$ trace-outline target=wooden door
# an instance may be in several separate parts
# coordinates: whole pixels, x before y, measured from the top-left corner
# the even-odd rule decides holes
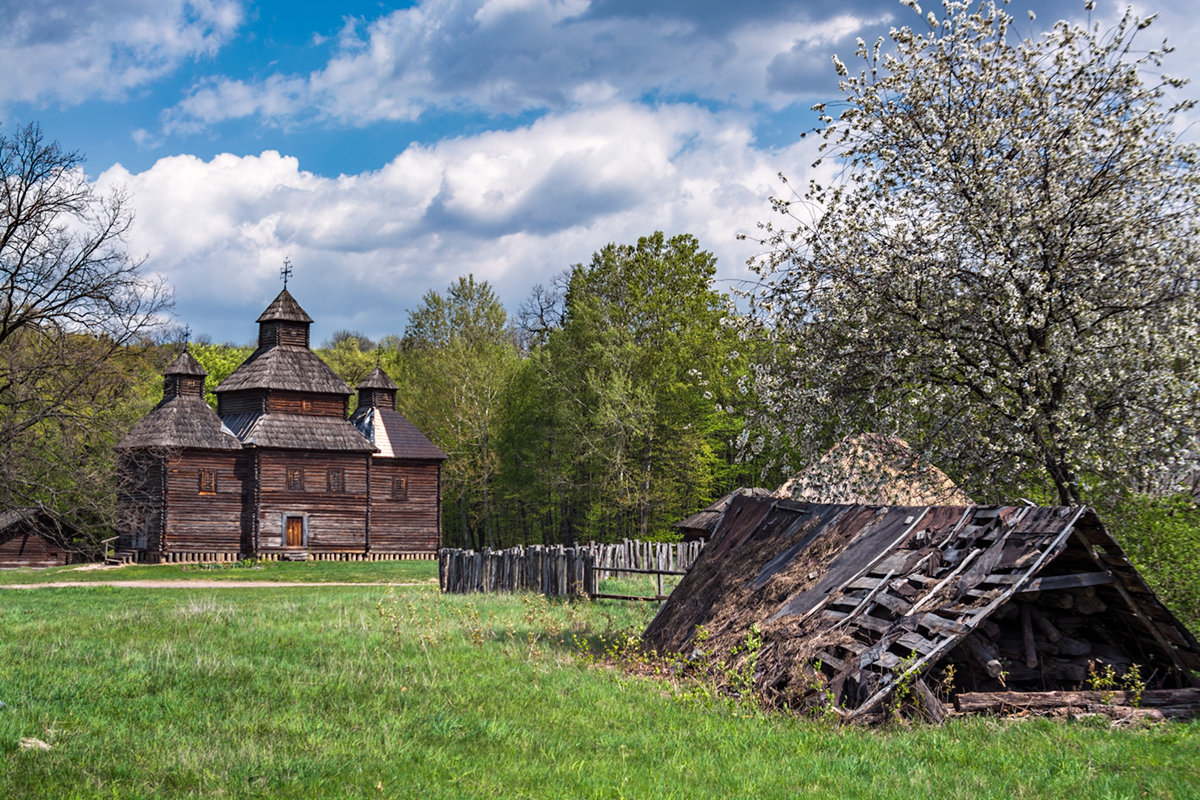
[[[302,517],[286,517],[286,545],[289,547],[299,547],[303,546],[303,525],[304,521]]]

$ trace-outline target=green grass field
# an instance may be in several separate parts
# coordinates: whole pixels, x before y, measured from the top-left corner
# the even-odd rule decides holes
[[[654,603],[560,603],[533,596],[441,596],[433,585],[394,587],[137,588],[129,585],[0,590],[0,798],[147,797],[531,797],[564,798],[831,797],[843,798],[1200,797],[1200,722],[1121,730],[1090,722],[956,720],[941,728],[837,729],[821,723],[762,714],[587,663],[574,642],[641,628],[655,611]],[[345,564],[278,564],[277,580],[292,580],[291,571],[353,581]],[[398,562],[368,580],[398,581],[433,577],[433,565]],[[51,750],[21,748],[26,738],[44,740]]]
[[[437,581],[436,561],[318,562],[255,562],[131,565],[115,569],[89,569],[90,565],[59,567],[44,569],[14,569],[0,570],[0,585],[73,581],[100,582],[147,580],[206,580],[296,582],[404,583],[429,580]]]

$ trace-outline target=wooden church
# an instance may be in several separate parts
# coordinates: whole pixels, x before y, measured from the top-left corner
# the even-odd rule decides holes
[[[310,349],[310,318],[285,288],[259,317],[258,349],[217,387],[218,408],[215,413],[204,399],[205,369],[185,350],[164,372],[164,399],[119,442],[119,504],[122,529],[118,546],[128,560],[155,562],[229,560],[244,557],[333,560],[432,558],[440,544],[440,474],[445,455],[395,409],[397,387],[379,367],[359,384],[357,408],[350,416],[351,389]]]

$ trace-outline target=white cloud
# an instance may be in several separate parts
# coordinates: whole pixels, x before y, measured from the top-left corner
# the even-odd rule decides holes
[[[429,288],[442,290],[456,277],[470,272],[493,283],[514,310],[531,288],[611,241],[630,242],[659,228],[668,233],[690,232],[719,257],[723,276],[741,278],[753,245],[735,239],[768,213],[767,197],[777,188],[776,171],[782,166],[807,164],[812,155],[800,151],[766,154],[751,147],[751,133],[739,116],[715,114],[687,105],[649,109],[621,103],[549,115],[525,128],[443,141],[433,146],[411,145],[378,171],[327,179],[304,171],[296,159],[270,151],[254,156],[221,155],[208,162],[188,155],[165,158],[138,175],[116,166],[100,177],[101,184],[123,183],[132,192],[137,214],[130,249],[150,256],[147,265],[174,283],[182,321],[217,339],[247,340],[253,333],[252,319],[278,289],[278,268],[286,254],[296,264],[295,295],[318,321],[317,338],[343,326],[377,335],[404,330],[405,314]]]
[[[9,0],[5,6],[0,38],[0,104],[16,101],[72,104],[97,96],[108,99],[123,98],[129,90],[146,84],[174,70],[185,59],[214,53],[234,34],[244,16],[238,0],[125,0],[119,3],[91,0],[67,4],[44,3],[39,0]]]
[[[886,11],[863,15],[847,11],[829,16],[798,3],[747,7],[741,15],[714,21],[713,9],[666,3],[605,12],[581,0],[488,0],[480,4],[453,0],[425,0],[362,25],[349,20],[340,35],[338,49],[324,67],[305,75],[276,74],[250,83],[226,76],[200,82],[167,116],[167,128],[188,128],[256,114],[273,121],[314,117],[360,126],[383,120],[415,120],[428,110],[471,111],[502,115],[528,111],[561,110],[602,97],[635,101],[648,93],[701,97],[748,108],[757,102],[783,106],[815,89],[829,89],[828,55],[839,45],[846,49],[863,27],[890,18]],[[799,48],[816,53],[820,74],[778,79],[779,61]]]

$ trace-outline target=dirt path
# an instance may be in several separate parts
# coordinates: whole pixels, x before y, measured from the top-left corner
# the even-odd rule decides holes
[[[67,587],[109,586],[118,587],[151,588],[235,588],[300,587],[395,587],[436,585],[436,579],[411,582],[306,582],[234,580],[188,579],[173,580],[167,579],[135,579],[122,581],[62,581],[54,582],[0,585],[0,589],[33,589]]]

